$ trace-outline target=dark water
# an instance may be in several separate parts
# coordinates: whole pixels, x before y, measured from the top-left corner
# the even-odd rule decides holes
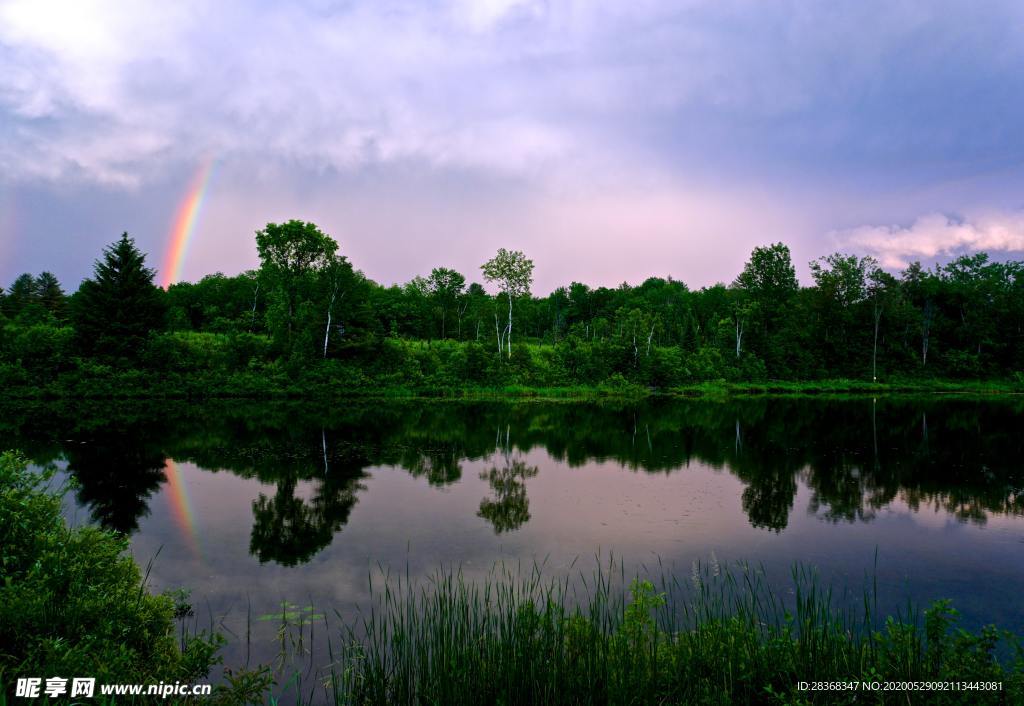
[[[134,554],[143,565],[155,556],[150,581],[157,588],[189,586],[198,617],[217,620],[241,637],[248,622],[256,630],[246,649],[241,638],[228,648],[227,662],[272,658],[274,625],[253,619],[286,601],[350,615],[367,600],[367,574],[377,565],[420,577],[447,563],[481,573],[498,560],[542,561],[553,576],[593,563],[595,554],[620,556],[631,570],[657,562],[687,576],[694,560],[759,562],[781,587],[794,561],[814,564],[825,581],[860,592],[866,572],[877,576],[882,609],[895,609],[905,602],[951,597],[969,626],[991,621],[1024,632],[1024,553],[1024,399],[921,398],[781,399],[656,401],[640,404],[357,403],[256,405],[251,403],[128,405],[117,403],[21,407],[0,414],[1,446],[21,448],[36,464],[55,463],[80,484],[68,511],[76,522],[91,521],[131,534]]]

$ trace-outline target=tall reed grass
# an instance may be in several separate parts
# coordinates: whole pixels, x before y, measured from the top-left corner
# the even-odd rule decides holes
[[[835,597],[806,566],[793,567],[791,590],[773,591],[762,570],[743,564],[722,566],[712,558],[682,579],[661,568],[649,579],[628,577],[621,563],[612,562],[562,579],[545,578],[544,566],[495,565],[483,579],[470,580],[459,568],[441,569],[424,582],[385,572],[371,577],[372,605],[360,620],[344,629],[340,645],[331,640],[329,676],[318,693],[308,690],[303,700],[341,704],[663,704],[944,703],[1024,703],[1024,658],[1018,638],[988,626],[975,634],[956,628],[957,612],[944,600],[921,612],[912,607],[885,619],[878,618],[876,585],[866,580],[862,598]],[[867,690],[814,692],[798,690],[798,682],[831,681],[879,682],[934,681],[999,682],[998,691],[954,691],[911,694]]]

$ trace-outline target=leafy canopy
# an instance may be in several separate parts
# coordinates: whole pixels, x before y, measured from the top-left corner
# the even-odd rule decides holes
[[[331,237],[324,233],[313,223],[293,219],[282,224],[268,223],[264,229],[256,232],[257,249],[263,271],[280,278],[288,285],[292,285],[295,279],[303,275],[326,267],[337,251],[338,245]]]
[[[509,251],[502,248],[497,251],[496,256],[481,266],[485,280],[497,283],[503,293],[507,295],[510,299],[528,295],[533,279],[534,262],[525,257],[524,253],[520,251]]]

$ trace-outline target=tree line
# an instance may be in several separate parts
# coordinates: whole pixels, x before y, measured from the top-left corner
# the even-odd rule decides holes
[[[231,277],[220,273],[159,289],[144,256],[127,233],[104,250],[91,275],[69,296],[51,273],[22,274],[0,296],[0,380],[14,387],[117,374],[133,370],[234,376],[238,393],[251,381],[334,381],[338,387],[383,384],[419,387],[471,385],[576,385],[618,381],[660,388],[703,380],[961,378],[1020,379],[1024,357],[1024,262],[995,262],[982,252],[929,268],[915,262],[899,273],[886,272],[873,258],[833,252],[810,263],[812,285],[799,286],[789,248],[781,243],[755,248],[734,281],[694,290],[674,278],[651,277],[638,286],[594,287],[575,281],[544,296],[532,294],[533,262],[521,252],[502,249],[471,280],[453,268],[439,267],[402,285],[383,286],[368,279],[340,252],[336,241],[313,224],[296,220],[268,225],[255,234],[260,267]]]

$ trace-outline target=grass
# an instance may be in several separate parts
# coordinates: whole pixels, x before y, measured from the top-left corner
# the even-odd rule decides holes
[[[724,381],[713,381],[671,388],[672,393],[685,396],[742,395],[794,395],[849,394],[926,393],[1011,394],[1024,394],[1024,384],[1010,380],[987,381],[973,380],[909,379],[887,382],[873,382],[841,378],[805,381],[728,382]]]
[[[957,628],[957,612],[944,600],[922,611],[910,606],[901,615],[878,617],[875,586],[867,583],[862,597],[834,596],[806,566],[794,567],[790,592],[772,591],[760,570],[741,564],[725,568],[712,560],[682,580],[663,572],[654,580],[627,577],[621,565],[610,564],[574,581],[546,579],[540,566],[524,569],[496,565],[483,580],[470,581],[457,569],[441,569],[419,585],[402,576],[371,577],[372,606],[362,618],[344,629],[340,645],[330,642],[330,678],[311,685],[297,672],[287,683],[301,703],[374,704],[722,704],[908,703],[907,694],[880,691],[885,681],[999,682],[999,690],[929,693],[927,703],[1024,703],[1024,654],[1018,637],[987,627],[974,634]],[[879,684],[878,692],[869,688],[839,693],[799,691],[798,682],[820,680]]]
[[[905,380],[878,383],[840,378],[802,381],[733,382],[722,380],[708,381],[662,389],[656,389],[628,383],[619,384],[553,386],[535,386],[521,385],[448,387],[429,389],[399,388],[379,388],[369,393],[356,393],[352,395],[369,399],[428,399],[560,401],[567,400],[589,401],[606,399],[637,400],[653,397],[703,397],[716,398],[762,396],[797,396],[913,394],[964,394],[975,395],[1024,394],[1024,384],[1015,381]]]
[[[397,385],[389,383],[363,388],[345,388],[341,394],[346,397],[368,399],[551,400],[591,400],[610,399],[637,400],[652,397],[814,396],[831,394],[854,395],[869,395],[902,393],[991,395],[996,394],[1024,394],[1024,383],[1014,380],[979,381],[973,380],[909,379],[875,383],[861,380],[845,379],[749,381],[745,382],[713,380],[664,388],[651,388],[616,378],[597,385],[576,384],[559,386],[514,384],[489,385],[483,384],[424,386]],[[112,399],[188,399],[211,398],[240,399],[302,399],[335,398],[339,395],[338,389],[289,385],[243,388],[169,381],[158,375],[150,377],[142,375],[121,385],[100,385],[94,389],[69,391],[53,387],[13,387],[4,393],[9,399]]]

